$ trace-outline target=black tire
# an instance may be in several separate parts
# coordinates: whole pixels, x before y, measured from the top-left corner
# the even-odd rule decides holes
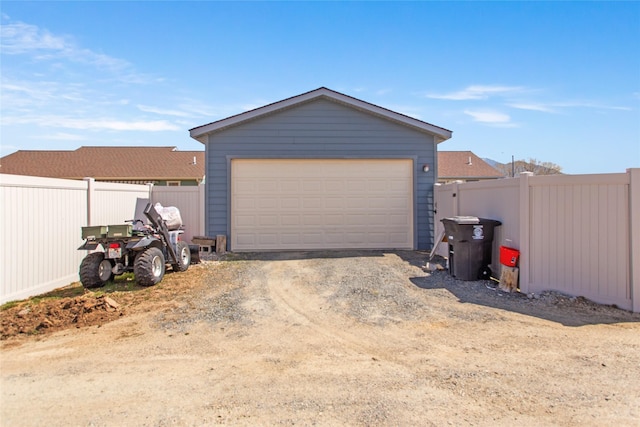
[[[485,266],[485,267],[481,269],[480,274],[480,279],[485,280],[490,280],[491,276],[492,276],[492,272],[489,266]]]
[[[141,286],[153,286],[161,281],[165,272],[165,259],[161,250],[154,247],[149,247],[136,256],[134,263],[134,272],[136,283]]]
[[[173,271],[180,272],[186,271],[189,267],[191,260],[191,254],[190,249],[187,243],[182,241],[178,241],[176,247],[176,255],[178,259],[178,263],[172,265]]]
[[[110,261],[104,258],[104,253],[101,252],[89,253],[82,261],[79,270],[80,281],[85,288],[95,288],[103,286],[109,281],[113,280],[112,265]]]

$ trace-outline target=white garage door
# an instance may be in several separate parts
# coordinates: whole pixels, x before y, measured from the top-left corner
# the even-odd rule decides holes
[[[408,159],[323,159],[313,160],[291,159],[274,159],[262,160],[236,159],[231,161],[231,249],[235,251],[299,249],[337,249],[358,248],[381,249],[388,248],[413,249],[413,186],[412,161]]]

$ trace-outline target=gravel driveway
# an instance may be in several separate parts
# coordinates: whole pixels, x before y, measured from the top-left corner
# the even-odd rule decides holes
[[[41,337],[3,342],[1,424],[5,426],[50,425],[391,425],[636,425],[640,415],[640,315],[548,292],[534,298],[497,291],[492,281],[459,282],[440,270],[430,274],[423,270],[426,254],[415,252],[372,252],[354,251],[228,255],[227,260],[203,263],[175,277],[188,282],[183,291],[174,285],[141,291],[142,301],[118,320],[96,327],[72,329]]]

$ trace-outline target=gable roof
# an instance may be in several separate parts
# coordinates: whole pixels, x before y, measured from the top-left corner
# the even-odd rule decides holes
[[[438,151],[438,180],[471,179],[497,179],[505,176],[486,162],[470,151]]]
[[[317,99],[324,98],[404,125],[434,136],[435,142],[439,143],[451,138],[452,131],[370,103],[358,99],[326,88],[322,87],[317,89],[280,101],[223,119],[190,129],[190,136],[204,144],[207,140],[207,135],[235,125],[289,108]]]
[[[204,151],[177,151],[176,147],[106,147],[102,146],[88,147],[83,146],[74,151],[21,150],[0,158],[0,173],[22,175],[71,179],[81,179],[85,177],[92,177],[98,180],[184,180],[203,179],[204,173]]]

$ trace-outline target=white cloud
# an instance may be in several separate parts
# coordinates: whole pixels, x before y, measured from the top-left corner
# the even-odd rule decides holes
[[[472,117],[474,121],[496,127],[517,127],[518,125],[511,122],[511,117],[507,114],[499,112],[487,110],[479,111],[465,110],[464,113]]]
[[[4,24],[0,27],[0,47],[5,54],[18,54],[36,50],[64,50],[68,46],[68,41],[61,37],[53,35],[49,31],[40,29],[36,26],[18,22],[12,23]]]
[[[524,103],[512,103],[510,104],[506,104],[510,107],[518,109],[526,110],[543,112],[554,113],[557,111],[549,106],[544,104]]]
[[[53,115],[49,116],[2,116],[2,123],[5,125],[34,125],[42,127],[74,129],[79,130],[95,130],[118,131],[149,131],[153,132],[162,131],[173,131],[183,129],[174,124],[163,120],[149,121],[138,120],[131,121],[112,119],[74,118]]]
[[[426,97],[434,99],[455,100],[475,100],[486,99],[490,97],[499,95],[502,96],[520,92],[524,90],[522,87],[516,86],[484,85],[471,85],[464,89],[459,91],[443,94],[435,94],[431,93],[426,95]]]
[[[191,117],[192,115],[184,111],[176,110],[164,109],[156,107],[143,105],[137,105],[138,109],[144,112],[148,112],[161,115],[166,115],[180,117]]]
[[[38,61],[57,61],[63,59],[76,63],[89,65],[100,70],[106,70],[117,75],[120,81],[139,84],[158,80],[138,73],[128,61],[97,52],[77,45],[72,37],[53,34],[46,29],[39,28],[38,26],[17,21],[3,23],[0,29],[0,49],[3,55],[30,55]],[[8,20],[4,15],[2,20]]]
[[[577,102],[570,101],[566,102],[540,103],[514,103],[506,104],[510,107],[518,109],[551,113],[559,113],[559,109],[576,108],[585,108],[602,109],[628,111],[632,109],[628,107],[614,106],[601,104],[593,102],[575,101]]]
[[[94,130],[134,131],[171,131],[180,130],[180,128],[174,124],[164,121],[134,121],[112,120],[69,119],[63,119],[58,122],[58,126],[75,129]],[[55,126],[55,123],[49,123],[49,126]]]
[[[563,102],[553,103],[549,105],[562,108],[585,108],[604,109],[617,110],[628,111],[632,109],[628,107],[613,106],[602,104],[596,102],[586,101],[571,101],[567,102]]]

